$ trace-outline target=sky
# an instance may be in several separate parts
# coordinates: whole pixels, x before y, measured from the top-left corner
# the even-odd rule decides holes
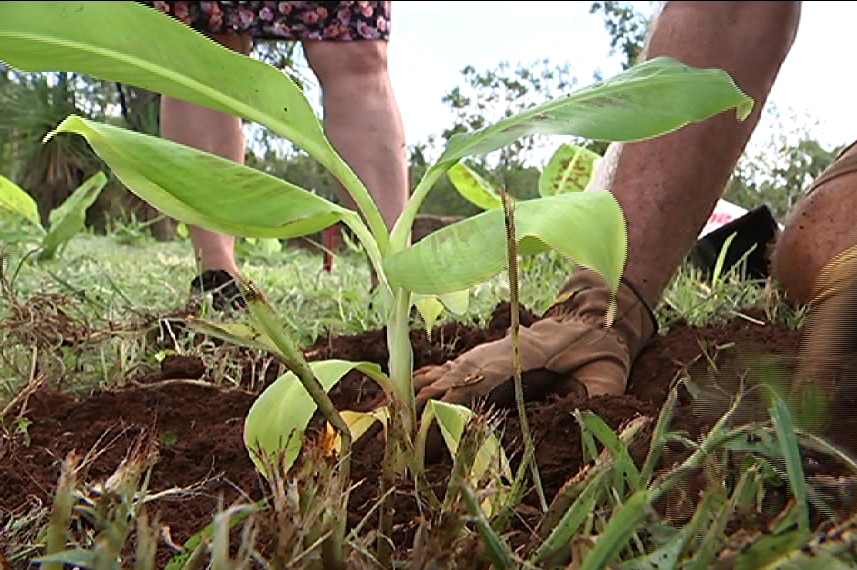
[[[480,71],[491,69],[504,60],[512,64],[533,62],[545,58],[558,65],[568,62],[581,87],[591,82],[596,69],[607,78],[621,71],[619,55],[610,57],[609,37],[599,15],[589,15],[590,2],[531,2],[417,1],[392,3],[392,33],[389,50],[390,74],[401,111],[409,144],[424,141],[430,134],[438,134],[452,122],[452,116],[441,100],[445,92],[462,83],[461,69],[470,64]],[[793,114],[812,128],[813,135],[824,144],[832,146],[850,142],[857,137],[857,110],[851,110],[850,79],[845,74],[847,55],[853,52],[854,23],[857,19],[857,2],[817,2],[803,2],[801,23],[796,41],[780,73],[769,100],[781,111]],[[775,126],[770,120],[763,120],[754,136],[754,141],[769,136]],[[639,2],[640,9],[650,10],[648,2]]]

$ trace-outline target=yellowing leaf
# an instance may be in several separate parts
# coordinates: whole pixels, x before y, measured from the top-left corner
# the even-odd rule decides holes
[[[462,162],[457,162],[448,170],[447,175],[455,188],[459,194],[475,205],[483,209],[490,209],[502,207],[502,201],[497,192],[491,184],[477,173]]]
[[[584,191],[588,184],[593,174],[595,162],[600,156],[596,153],[578,145],[562,144],[557,149],[540,175],[539,182],[539,192],[541,196],[550,196],[570,192]]]
[[[294,373],[287,372],[264,390],[253,404],[245,420],[244,429],[244,441],[252,459],[261,473],[265,472],[261,455],[266,455],[272,460],[277,459],[279,453],[284,453],[283,465],[286,470],[294,463],[302,447],[304,433],[309,421],[317,408],[312,399]],[[343,376],[352,370],[358,370],[372,377],[384,376],[377,364],[365,362],[352,362],[340,360],[329,360],[309,363],[314,375],[328,391],[340,381]]]
[[[339,412],[351,432],[352,440],[356,441],[366,433],[375,422],[379,422],[384,426],[385,430],[389,420],[389,410],[386,406],[369,412],[360,412],[347,410]],[[341,437],[329,423],[327,425],[327,432],[331,434],[330,443],[330,450],[339,453],[341,450]]]
[[[427,404],[422,416],[420,428],[421,432],[420,436],[423,442],[432,421],[436,420],[448,450],[453,457],[457,452],[467,424],[475,414],[470,408],[437,400],[430,400]],[[492,434],[483,444],[478,451],[470,477],[472,483],[476,487],[492,467],[508,480],[512,480],[511,469],[504,451],[497,436]],[[490,498],[482,506],[490,513],[493,504],[502,504],[502,492]]]

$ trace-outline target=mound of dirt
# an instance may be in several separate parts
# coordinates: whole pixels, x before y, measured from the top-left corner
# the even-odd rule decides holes
[[[246,453],[242,439],[242,421],[257,394],[241,389],[224,390],[199,380],[188,382],[180,378],[202,378],[206,372],[201,362],[192,358],[165,360],[161,373],[135,385],[78,398],[44,388],[29,396],[24,414],[31,422],[27,438],[19,436],[5,442],[0,457],[0,515],[24,512],[32,503],[50,504],[63,458],[72,451],[100,450],[87,464],[87,478],[99,479],[113,472],[141,432],[155,434],[159,442],[159,459],[153,471],[150,487],[153,492],[176,488],[190,489],[156,502],[159,521],[169,527],[172,540],[179,544],[210,522],[221,496],[227,505],[234,500],[261,498],[264,487]],[[571,397],[531,403],[529,409],[541,473],[548,499],[583,466],[579,430],[572,413],[577,409],[590,409],[615,428],[640,415],[656,415],[677,377],[710,358],[712,353],[744,347],[787,356],[795,353],[799,332],[778,324],[760,325],[741,318],[720,326],[697,328],[679,323],[657,337],[636,361],[627,395],[578,400]],[[413,331],[416,366],[440,363],[473,346],[503,336],[509,326],[508,305],[500,305],[489,326],[482,330],[451,322],[436,329],[430,342],[422,331]],[[311,359],[338,358],[386,363],[385,334],[381,329],[357,335],[320,339],[305,351]],[[364,482],[352,493],[350,507],[356,521],[376,501],[383,446],[378,438],[366,437],[356,443],[353,479]],[[369,410],[379,399],[378,388],[361,374],[352,373],[333,392],[338,407]],[[697,414],[684,396],[676,414],[676,425],[695,436],[704,431],[711,421]],[[397,539],[407,541],[418,515],[410,498],[404,495],[396,505]],[[503,440],[510,454],[520,448],[517,422],[513,412],[507,419]],[[527,312],[521,321],[531,324],[537,316]]]

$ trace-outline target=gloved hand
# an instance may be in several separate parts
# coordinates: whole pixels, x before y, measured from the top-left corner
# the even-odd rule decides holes
[[[650,309],[624,281],[617,292],[617,316],[612,326],[606,327],[605,322],[611,294],[602,277],[590,270],[580,269],[564,286],[558,300],[546,313],[543,319],[520,331],[520,350],[525,398],[530,399],[546,393],[565,395],[574,392],[591,396],[624,393],[631,364],[657,328],[656,321]],[[416,371],[414,376],[418,407],[422,407],[429,399],[439,399],[452,403],[471,405],[484,398],[487,404],[505,407],[514,403],[514,390],[511,335],[502,339],[481,345],[442,365],[426,367]]]

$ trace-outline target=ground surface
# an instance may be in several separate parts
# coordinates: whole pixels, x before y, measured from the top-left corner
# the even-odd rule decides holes
[[[101,450],[87,468],[88,479],[96,480],[112,473],[143,429],[157,434],[160,442],[159,459],[152,473],[151,492],[180,487],[193,491],[157,501],[155,508],[163,525],[168,525],[173,542],[179,543],[210,522],[220,496],[229,502],[260,497],[263,487],[244,449],[241,424],[256,395],[253,390],[220,388],[206,382],[209,372],[199,358],[174,357],[165,359],[160,371],[142,376],[132,385],[79,398],[57,391],[41,388],[24,401],[23,414],[32,422],[27,429],[28,439],[20,436],[6,442],[0,463],[0,507],[3,515],[25,512],[35,504],[50,504],[62,459],[71,451]],[[785,326],[736,319],[721,326],[694,327],[679,323],[656,338],[637,360],[626,396],[577,400],[570,398],[530,403],[529,411],[537,444],[537,457],[548,498],[582,466],[579,428],[571,413],[576,409],[591,409],[614,428],[638,415],[655,415],[676,378],[712,370],[709,363],[753,350],[786,356],[786,367],[798,344],[800,333]],[[509,322],[507,305],[500,305],[485,330],[452,323],[437,328],[430,343],[421,331],[412,332],[416,366],[443,362],[463,350],[503,335]],[[386,363],[386,351],[383,331],[371,331],[359,335],[320,339],[305,351],[311,359],[338,358]],[[366,437],[357,442],[354,480],[363,482],[351,495],[351,509],[356,523],[376,500],[382,447],[378,438]],[[354,409],[369,409],[377,401],[378,391],[372,382],[353,372],[333,391],[338,405]],[[698,436],[723,410],[715,410],[710,417],[683,397],[673,427]],[[408,541],[416,515],[407,495],[396,508],[398,539]],[[520,448],[516,418],[510,413],[503,438],[511,454]],[[524,325],[537,317],[528,313],[522,316]]]

